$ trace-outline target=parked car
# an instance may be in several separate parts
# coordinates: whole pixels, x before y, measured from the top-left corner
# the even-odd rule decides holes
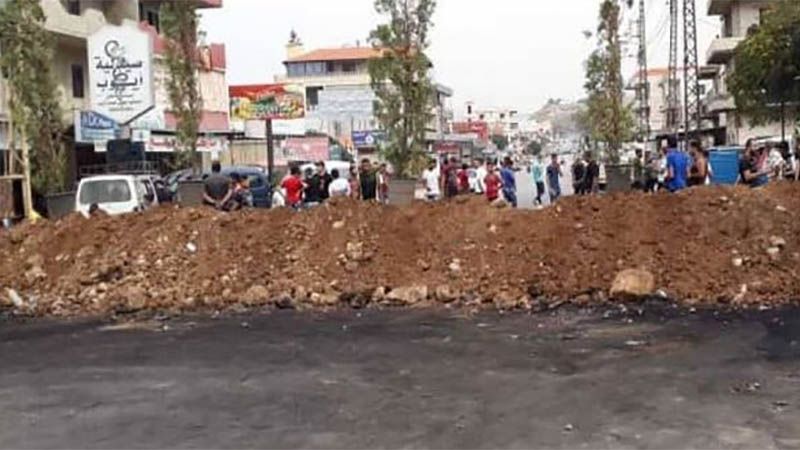
[[[154,192],[140,176],[128,175],[104,175],[84,178],[79,182],[76,198],[75,210],[88,217],[91,206],[96,205],[101,210],[111,215],[116,215],[146,210],[154,205],[157,200]]]
[[[229,176],[236,172],[239,176],[248,179],[254,207],[259,208],[270,208],[272,204],[272,188],[268,181],[266,171],[262,168],[258,166],[230,166],[222,168],[221,174]],[[208,177],[206,173],[203,178]]]

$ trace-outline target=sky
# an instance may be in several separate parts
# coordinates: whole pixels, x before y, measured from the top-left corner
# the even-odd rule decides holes
[[[467,101],[472,101],[480,108],[513,108],[523,112],[533,112],[550,98],[577,100],[583,96],[583,62],[596,44],[594,38],[587,39],[582,32],[596,28],[600,0],[438,0],[429,54],[433,61],[435,80],[454,89],[452,102],[457,115],[462,114]],[[364,45],[369,32],[382,20],[374,11],[373,0],[225,0],[222,9],[204,11],[201,25],[210,42],[226,43],[229,84],[272,82],[275,75],[284,73],[285,45],[292,29],[296,30],[308,50],[316,48]],[[648,25],[648,58],[650,67],[666,66],[668,59],[667,0],[645,0]],[[705,16],[706,0],[696,0],[698,11],[699,56],[702,65],[710,40],[719,32],[719,18]],[[635,72],[635,38],[630,38],[626,49],[627,59],[622,68],[628,78]],[[625,10],[625,30],[636,32],[630,21],[638,16],[638,10]]]

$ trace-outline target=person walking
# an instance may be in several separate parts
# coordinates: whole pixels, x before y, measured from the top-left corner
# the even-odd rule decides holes
[[[486,198],[490,203],[496,201],[499,197],[501,188],[503,184],[500,175],[495,171],[495,167],[493,163],[489,162],[487,164],[487,174],[484,178],[484,182]]]
[[[505,157],[500,174],[502,181],[502,191],[505,198],[513,208],[517,208],[517,195],[515,177],[515,173],[513,169],[513,160],[509,157]]]
[[[551,203],[555,203],[561,196],[561,190],[560,179],[563,175],[557,154],[551,154],[551,162],[548,166],[546,171],[549,194]]]
[[[534,202],[535,205],[542,206],[543,204],[542,197],[545,192],[545,185],[544,174],[545,170],[542,164],[541,157],[536,157],[532,165],[531,170],[533,182],[535,186],[536,192],[536,196]]]

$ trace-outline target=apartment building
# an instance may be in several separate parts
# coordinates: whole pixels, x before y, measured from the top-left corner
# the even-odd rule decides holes
[[[742,144],[751,137],[772,137],[781,136],[782,130],[780,121],[754,127],[748,117],[737,112],[735,103],[726,86],[726,78],[735,68],[734,53],[737,46],[746,38],[748,30],[760,24],[764,13],[770,5],[782,0],[709,0],[707,10],[708,16],[720,16],[720,33],[712,42],[706,53],[706,62],[716,68],[713,78],[713,87],[704,100],[706,117],[711,120],[724,131],[724,144]],[[792,117],[786,117],[786,123],[792,124]],[[792,136],[790,128],[785,134]]]
[[[284,62],[286,73],[275,78],[277,82],[303,86],[305,93],[306,116],[304,125],[305,129],[328,134],[348,146],[353,146],[352,138],[353,132],[365,132],[377,130],[380,126],[373,112],[376,97],[371,86],[371,79],[367,68],[371,59],[381,57],[380,52],[372,47],[357,45],[351,47],[325,48],[307,51],[297,36],[293,35],[287,46],[287,56]],[[428,127],[429,135],[434,136],[448,132],[449,122],[453,116],[449,101],[453,94],[451,89],[441,84],[435,83],[436,94],[431,106],[431,120]]]
[[[523,119],[517,110],[508,108],[484,108],[478,107],[472,102],[467,102],[466,107],[466,120],[469,122],[475,121],[487,123],[490,135],[500,135],[508,137],[510,139],[514,139],[519,136]]]
[[[169,109],[169,102],[166,90],[167,70],[162,62],[166,46],[160,31],[160,7],[164,0],[40,0],[46,18],[45,28],[55,37],[55,50],[52,65],[64,111],[64,124],[74,141],[72,168],[75,176],[79,176],[81,167],[99,165],[105,163],[105,141],[80,140],[80,114],[92,111],[90,76],[90,64],[96,64],[88,57],[88,41],[92,35],[107,26],[129,27],[150,34],[152,41],[151,54],[147,56],[152,62],[152,87],[155,107],[130,125],[140,132],[146,152],[163,156],[175,150],[174,134],[176,119]],[[200,42],[199,55],[201,68],[199,78],[203,104],[201,131],[207,135],[201,144],[200,150],[221,150],[227,141],[216,134],[228,133],[229,125],[229,106],[227,84],[225,77],[226,67],[225,48],[224,44],[207,44]],[[222,0],[192,0],[201,8],[217,8],[222,6]],[[7,148],[6,133],[0,132],[0,146]],[[0,112],[0,120],[7,117],[4,107]]]

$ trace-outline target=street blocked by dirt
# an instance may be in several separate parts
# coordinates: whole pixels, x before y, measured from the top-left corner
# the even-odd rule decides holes
[[[56,222],[22,226],[0,234],[0,309],[35,315],[69,316],[154,311],[195,311],[271,307],[285,308],[448,305],[471,308],[526,309],[548,308],[565,303],[594,304],[637,295],[667,298],[685,305],[764,307],[798,303],[800,258],[800,184],[776,184],[757,191],[735,186],[692,189],[675,195],[624,194],[599,197],[566,198],[555,207],[537,211],[521,211],[490,206],[481,198],[464,198],[441,204],[419,204],[398,208],[340,200],[300,214],[288,210],[250,211],[227,214],[207,209],[165,207],[142,214],[88,219],[75,215]],[[621,272],[636,279],[619,279]]]

